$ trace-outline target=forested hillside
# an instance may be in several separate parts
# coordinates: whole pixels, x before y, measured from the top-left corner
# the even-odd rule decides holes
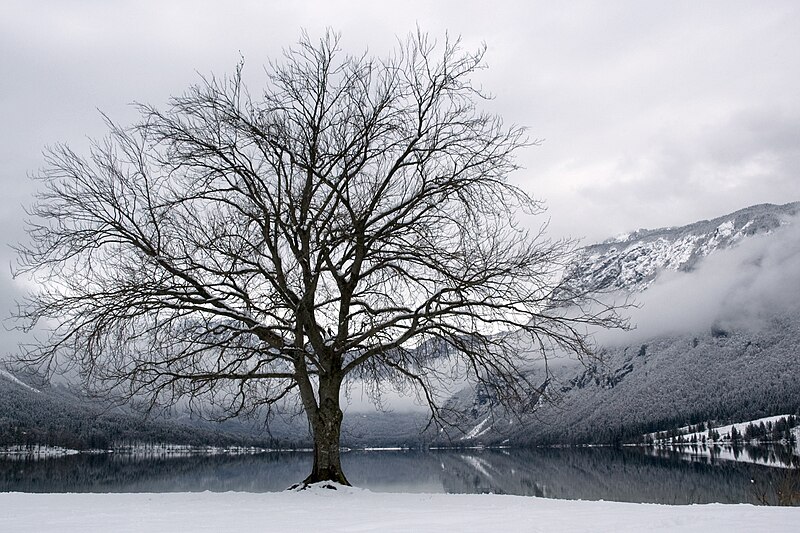
[[[542,409],[532,427],[513,435],[516,441],[544,443],[572,443],[591,442],[604,443],[636,440],[642,433],[709,420],[731,420],[757,418],[779,413],[795,413],[800,405],[800,383],[797,360],[800,349],[800,315],[774,317],[755,330],[714,328],[700,334],[659,337],[645,343],[602,349],[603,361],[583,369],[577,369],[571,379],[564,376],[557,385],[562,401],[558,408]]]
[[[566,359],[548,362],[551,375],[546,389],[554,403],[541,402],[536,412],[523,417],[523,424],[492,408],[491,398],[479,391],[466,390],[453,399],[471,414],[462,443],[605,443],[637,440],[643,433],[712,420],[748,420],[770,415],[799,412],[800,406],[800,224],[796,216],[800,203],[781,206],[759,205],[723,217],[678,228],[640,231],[583,249],[573,270],[578,283],[611,291],[609,297],[632,295],[638,306],[628,310],[636,330],[618,333],[597,332],[597,359],[582,362]]]
[[[279,426],[270,435],[257,425],[237,423],[217,425],[197,421],[163,418],[146,418],[143,414],[119,407],[110,408],[89,399],[63,385],[36,384],[32,387],[19,382],[13,375],[3,372],[0,376],[0,446],[14,444],[43,444],[75,449],[107,449],[115,444],[163,442],[192,445],[218,445],[291,446],[301,442],[297,435],[290,435]]]
[[[0,374],[0,446],[19,444],[39,444],[65,447],[71,449],[106,449],[115,445],[133,443],[158,443],[229,446],[243,445],[286,449],[307,447],[311,444],[304,416],[274,418],[266,425],[261,421],[235,420],[219,423],[190,419],[187,415],[168,417],[148,418],[142,413],[121,407],[108,408],[63,385],[54,385],[32,381],[33,386],[2,370]],[[357,412],[348,414],[344,425],[342,441],[346,447],[398,446],[416,447],[432,440],[431,434],[422,432],[428,418],[421,413]]]

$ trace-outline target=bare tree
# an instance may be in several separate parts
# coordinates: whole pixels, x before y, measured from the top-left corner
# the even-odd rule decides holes
[[[524,373],[534,355],[521,353],[506,331],[524,332],[537,348],[537,359],[558,348],[582,355],[589,353],[586,326],[620,324],[612,308],[588,310],[589,296],[572,290],[561,274],[573,244],[527,233],[513,222],[520,211],[540,212],[540,205],[507,181],[517,150],[529,143],[522,128],[505,126],[500,118],[480,111],[477,105],[484,97],[469,79],[483,64],[483,49],[467,54],[456,40],[437,44],[419,31],[398,44],[397,52],[385,59],[343,54],[332,32],[316,43],[306,36],[269,66],[266,89],[253,97],[242,82],[242,64],[231,78],[205,78],[162,109],[140,105],[141,123],[125,128],[108,121],[110,135],[83,157],[64,145],[49,150],[37,202],[31,209],[30,244],[21,246],[18,273],[29,273],[42,287],[19,307],[25,326],[51,325],[48,340],[24,349],[23,359],[52,371],[72,365],[92,388],[161,406],[185,398],[229,415],[295,401],[305,410],[314,442],[314,466],[305,483],[327,480],[348,483],[340,466],[341,393],[352,382],[368,383],[377,397],[386,384],[411,387],[429,405],[432,421],[441,422],[441,382],[463,375],[492,390],[498,402],[513,409],[526,405],[539,393]]]

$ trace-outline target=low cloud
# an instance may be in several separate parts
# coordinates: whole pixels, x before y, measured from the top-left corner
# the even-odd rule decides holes
[[[638,307],[630,311],[631,323],[636,328],[629,332],[600,332],[595,337],[602,344],[630,343],[662,335],[701,333],[717,326],[727,329],[752,328],[771,316],[800,312],[800,216],[771,234],[749,237],[733,248],[718,251],[705,258],[693,272],[663,272],[652,286],[636,297]]]

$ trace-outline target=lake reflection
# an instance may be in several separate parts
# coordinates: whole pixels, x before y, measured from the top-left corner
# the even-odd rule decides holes
[[[676,451],[659,452],[644,448],[573,448],[569,449],[511,449],[408,451],[350,451],[342,455],[345,471],[352,484],[376,491],[403,492],[496,493],[567,499],[606,500],[679,504],[718,502],[729,503],[760,503],[758,498],[800,473],[797,469],[778,468],[744,462],[704,460],[687,460],[687,454]],[[144,459],[112,454],[71,456],[37,461],[0,459],[0,491],[51,492],[128,492],[231,491],[265,492],[282,490],[305,477],[311,466],[311,454],[298,452],[275,452],[255,455],[231,456],[223,455]]]

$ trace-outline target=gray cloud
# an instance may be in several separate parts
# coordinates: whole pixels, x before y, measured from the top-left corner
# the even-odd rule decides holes
[[[800,182],[793,174],[797,162],[796,135],[800,121],[800,34],[800,6],[790,1],[757,4],[744,2],[574,2],[557,6],[547,2],[498,2],[488,7],[484,2],[406,2],[402,8],[377,2],[288,2],[276,5],[238,4],[224,8],[211,1],[140,2],[125,4],[90,1],[31,2],[6,1],[0,34],[4,54],[0,110],[6,122],[0,150],[0,179],[26,194],[25,173],[39,166],[41,146],[64,140],[80,145],[86,136],[101,136],[104,128],[94,108],[101,108],[122,123],[133,119],[125,104],[136,99],[158,104],[196,79],[196,72],[229,72],[241,52],[247,57],[256,79],[262,63],[297,38],[300,27],[319,34],[327,25],[343,31],[346,48],[382,54],[417,24],[435,34],[463,34],[468,47],[487,41],[489,69],[479,76],[485,87],[498,97],[487,105],[511,121],[530,126],[532,136],[548,139],[542,147],[526,151],[520,159],[527,169],[514,178],[536,195],[549,201],[553,232],[596,240],[633,228],[679,224],[728,212],[759,201],[783,202],[800,199]]]

